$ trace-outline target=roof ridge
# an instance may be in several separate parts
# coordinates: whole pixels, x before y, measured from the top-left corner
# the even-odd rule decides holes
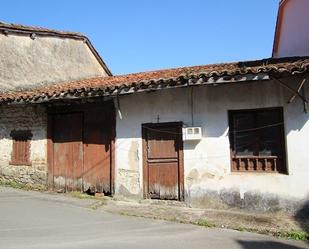
[[[163,68],[151,70],[122,74],[116,74],[110,77],[121,77],[134,76],[142,74],[162,73],[167,72],[181,70],[185,71],[187,69],[205,68],[209,69],[213,67],[218,67],[231,66],[237,64],[241,67],[245,67],[256,66],[256,64],[261,65],[261,63],[270,64],[268,63],[274,64],[278,63],[291,62],[309,59],[309,56],[292,56],[294,57],[290,57],[272,58],[274,57],[259,59],[254,59],[245,61],[238,61],[224,62],[205,64],[192,65],[176,67],[168,68]],[[101,78],[99,77],[93,77],[96,78]]]
[[[19,32],[39,33],[43,34],[45,33],[51,35],[67,36],[68,37],[72,36],[72,38],[87,38],[87,36],[79,32],[75,32],[69,31],[59,30],[53,29],[37,26],[26,25],[13,23],[9,23],[1,21],[0,22],[0,30],[5,30],[14,32],[15,31],[16,32],[21,31]]]

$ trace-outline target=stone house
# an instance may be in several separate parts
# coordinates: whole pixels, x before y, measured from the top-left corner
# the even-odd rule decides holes
[[[67,59],[71,66],[49,82],[49,75],[31,78],[19,88],[20,81],[15,84],[13,73],[0,80],[4,86],[0,95],[0,174],[2,178],[32,184],[43,184],[56,191],[69,191],[102,192],[107,195],[122,195],[140,198],[166,199],[184,201],[193,206],[225,208],[235,207],[265,211],[283,211],[294,212],[306,204],[309,193],[307,181],[309,174],[308,162],[309,158],[309,127],[307,107],[309,56],[274,58],[252,61],[217,64],[162,70],[117,76],[113,76],[85,37],[79,39],[71,38],[71,33],[66,33],[66,37],[59,36],[62,32],[5,24],[0,39],[24,39],[18,46],[27,46],[44,38],[45,32],[54,34],[48,37],[55,46],[52,50],[61,51],[64,43],[79,43],[80,47],[94,64],[78,65],[80,53]],[[39,61],[33,60],[42,71],[46,62],[43,58]],[[1,62],[1,76],[8,64]],[[22,68],[27,66],[27,60],[20,58]],[[50,67],[61,67],[55,61]],[[24,31],[17,34],[10,30]],[[88,71],[80,70],[88,65]],[[48,52],[40,52],[48,56]]]
[[[67,32],[63,32],[41,28],[10,24],[4,23],[0,23],[0,91],[7,94],[14,91],[22,91],[40,87],[44,87],[64,81],[78,80],[84,78],[97,76],[98,77],[110,76],[111,73],[87,37],[79,33]],[[1,143],[0,148],[0,169],[1,175],[9,179],[13,179],[25,183],[46,183],[47,166],[46,163],[46,127],[47,117],[44,107],[37,105],[36,107],[32,106],[25,106],[17,109],[8,106],[0,108],[0,137]],[[32,141],[23,149],[28,153],[23,160],[14,163],[14,159],[12,155],[13,142],[12,137],[23,135],[17,133],[14,135],[15,130],[29,131],[26,136],[32,136]],[[25,164],[29,164],[25,168]],[[22,161],[29,161],[28,163]]]

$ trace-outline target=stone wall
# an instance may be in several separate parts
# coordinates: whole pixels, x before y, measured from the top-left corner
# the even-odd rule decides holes
[[[17,35],[8,33],[8,35],[0,34],[0,90],[25,89],[66,81],[69,81],[86,78],[100,76],[106,76],[107,74],[97,60],[85,42],[81,40],[53,37],[44,37],[38,36],[32,40],[29,35]]]
[[[47,168],[47,139],[46,141],[47,133],[47,116],[45,108],[43,106],[35,105],[21,105],[15,106],[0,106],[0,178],[8,180],[13,180],[20,183],[27,184],[46,184]],[[30,142],[30,158],[31,166],[21,165],[11,165],[12,141],[10,134],[12,130],[30,130],[33,136]]]

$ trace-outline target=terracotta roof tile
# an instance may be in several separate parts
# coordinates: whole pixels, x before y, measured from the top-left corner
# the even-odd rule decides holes
[[[77,97],[110,95],[124,88],[133,88],[137,90],[145,88],[155,88],[159,86],[166,87],[173,87],[177,85],[183,86],[189,83],[194,84],[201,78],[203,82],[207,82],[211,78],[216,79],[220,77],[229,77],[243,75],[264,73],[273,74],[289,74],[304,73],[309,71],[309,57],[291,57],[293,58],[267,59],[252,61],[239,62],[216,64],[160,70],[124,75],[105,77],[92,78],[70,82],[59,83],[52,86],[24,91],[8,92],[0,93],[0,102],[4,103],[9,102],[27,101],[31,102],[46,101],[53,99],[65,98],[71,96]]]

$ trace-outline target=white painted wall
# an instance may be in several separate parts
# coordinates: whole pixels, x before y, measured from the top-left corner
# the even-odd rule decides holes
[[[203,127],[203,139],[199,142],[184,142],[185,191],[188,199],[201,198],[208,192],[235,191],[242,198],[248,192],[279,196],[283,198],[306,198],[309,193],[309,168],[307,162],[309,162],[309,114],[304,114],[302,103],[298,98],[290,105],[285,104],[291,94],[272,82],[258,82],[258,83],[226,85],[218,86],[201,86],[194,89],[194,125]],[[142,154],[141,123],[156,122],[159,115],[160,122],[181,121],[186,125],[191,126],[190,99],[189,89],[181,89],[163,90],[159,92],[143,93],[121,97],[120,101],[122,118],[117,117],[116,132],[116,192],[121,194],[124,189],[133,194],[142,194]],[[230,169],[230,155],[228,134],[228,110],[270,107],[277,107],[284,106],[285,125],[287,144],[288,165],[289,175],[273,173],[232,173]]]
[[[302,56],[309,56],[309,25],[308,27],[309,19],[309,0],[288,0],[284,7],[284,10],[282,20],[281,30],[279,39],[278,50],[274,55],[274,57]]]

